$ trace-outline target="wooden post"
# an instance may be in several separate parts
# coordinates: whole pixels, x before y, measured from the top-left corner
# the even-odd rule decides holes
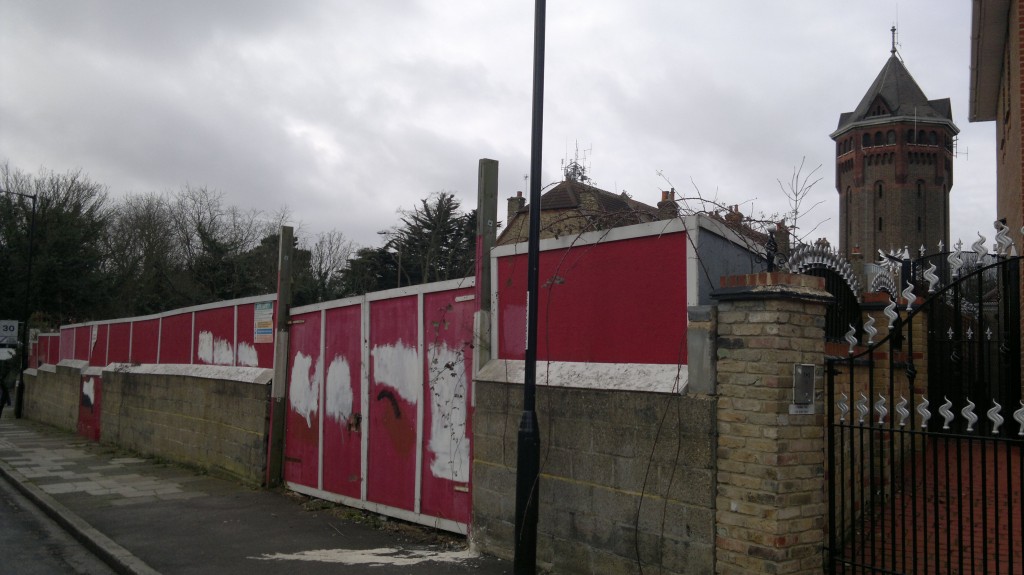
[[[283,481],[284,433],[287,410],[286,394],[289,341],[288,332],[291,298],[293,239],[293,227],[282,225],[279,236],[279,268],[277,298],[277,317],[275,329],[274,372],[270,396],[270,434],[268,444],[267,487],[278,487]]]

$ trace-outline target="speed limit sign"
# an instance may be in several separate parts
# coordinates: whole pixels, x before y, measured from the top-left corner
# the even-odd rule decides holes
[[[0,320],[0,346],[15,346],[18,342],[18,321],[14,320]]]

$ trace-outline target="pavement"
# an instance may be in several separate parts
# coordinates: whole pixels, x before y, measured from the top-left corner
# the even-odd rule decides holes
[[[12,410],[6,408],[0,421],[0,474],[117,572],[127,574],[236,574],[253,575],[285,573],[332,574],[356,573],[392,574],[511,574],[512,562],[480,555],[469,549],[465,538],[391,520],[284,490],[260,489],[167,462],[133,456],[64,431],[23,419],[14,419]]]

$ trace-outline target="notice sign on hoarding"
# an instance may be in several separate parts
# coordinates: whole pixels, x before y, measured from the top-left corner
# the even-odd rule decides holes
[[[274,302],[259,302],[254,304],[254,343],[273,343],[274,333],[273,313],[274,307]]]
[[[18,333],[18,320],[0,320],[0,346],[16,346],[19,340]]]

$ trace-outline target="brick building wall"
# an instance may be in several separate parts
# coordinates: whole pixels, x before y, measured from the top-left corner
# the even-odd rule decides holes
[[[949,247],[949,192],[953,183],[953,168],[952,133],[948,128],[940,126],[919,126],[916,132],[913,123],[899,122],[882,126],[852,131],[845,140],[849,147],[841,147],[836,160],[836,185],[840,198],[840,252],[848,258],[856,246],[870,262],[879,249],[886,251],[908,247],[914,250],[922,244],[933,250],[939,241]],[[873,135],[882,132],[885,143],[874,145]],[[864,135],[872,137],[872,146],[863,146]],[[915,131],[914,141],[908,141],[908,131]]]

